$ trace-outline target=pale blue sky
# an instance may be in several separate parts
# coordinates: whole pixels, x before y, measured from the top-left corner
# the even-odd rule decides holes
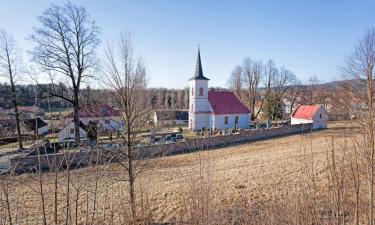
[[[181,88],[185,86],[189,77],[193,75],[197,51],[197,43],[200,43],[204,74],[211,79],[210,86],[226,86],[229,75],[234,66],[242,61],[245,56],[263,60],[271,58],[279,65],[283,65],[292,71],[304,82],[309,76],[316,75],[320,80],[329,81],[341,78],[338,67],[343,64],[344,59],[352,50],[365,30],[375,25],[374,7],[375,1],[351,1],[335,0],[295,1],[273,0],[246,1],[190,0],[143,0],[123,1],[107,0],[103,1],[83,0],[71,1],[84,6],[100,27],[102,32],[101,37],[103,44],[115,40],[120,32],[126,28],[131,33],[136,51],[141,54],[146,64],[151,87]],[[2,0],[0,4],[0,25],[15,37],[20,47],[25,51],[31,48],[32,44],[26,38],[32,31],[32,27],[38,25],[37,18],[51,3],[62,4],[66,1],[36,0]]]

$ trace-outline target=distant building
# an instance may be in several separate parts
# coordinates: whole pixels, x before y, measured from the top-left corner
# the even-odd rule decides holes
[[[203,75],[203,71],[201,62],[200,51],[198,48],[197,64],[196,65],[195,74],[189,81],[189,129],[193,130],[210,129],[227,129],[248,128],[250,121],[250,112],[248,108],[242,104],[240,100],[235,96],[233,92],[223,91],[208,91],[208,83],[209,79]]]
[[[264,100],[257,100],[255,101],[254,110],[254,116],[256,116],[256,119],[260,120],[262,119],[264,114],[263,110],[264,104]]]
[[[154,124],[159,126],[172,125],[187,125],[188,123],[189,115],[187,110],[158,110],[154,112]]]
[[[315,129],[327,128],[328,114],[324,107],[319,105],[299,105],[292,114],[291,117],[291,124],[312,124],[312,128]]]
[[[0,110],[0,136],[7,136],[11,134],[12,134],[15,129],[15,118],[8,114],[6,111],[2,112]]]
[[[92,129],[87,128],[95,123],[95,130],[102,132],[115,132],[123,129],[123,125],[121,117],[120,112],[116,110],[112,107],[108,105],[86,105],[79,110],[80,126],[80,137],[84,139],[87,135],[87,132]],[[58,134],[58,139],[59,141],[63,140],[67,138],[75,138],[75,132],[73,118],[73,112],[67,115],[65,122],[66,126]]]
[[[46,122],[39,118],[35,118],[37,119],[27,119],[23,120],[22,127],[22,133],[26,134],[26,133],[42,135],[47,133],[48,131],[48,125]]]
[[[17,108],[21,119],[31,119],[37,117],[44,117],[45,113],[45,112],[42,108],[34,106],[18,106]],[[13,114],[15,112],[14,107],[12,110]]]

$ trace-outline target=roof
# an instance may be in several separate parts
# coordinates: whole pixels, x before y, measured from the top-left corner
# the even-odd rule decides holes
[[[24,123],[29,129],[34,130],[35,130],[36,125],[38,129],[44,127],[48,125],[48,124],[41,119],[39,118],[35,118],[37,119],[31,119],[22,121],[24,122]]]
[[[37,111],[38,112],[43,112],[45,111],[41,108],[36,106],[17,106],[18,111],[33,112]]]
[[[213,110],[214,114],[249,114],[250,110],[235,96],[233,92],[224,91],[220,92],[210,91],[208,93],[208,100]]]
[[[156,111],[155,112],[157,117],[159,121],[170,120],[184,120],[188,121],[188,111],[186,110],[158,110]]]
[[[202,65],[201,60],[200,53],[200,49],[198,48],[197,62],[196,63],[195,73],[193,77],[188,80],[210,80],[204,76],[203,73]]]
[[[79,116],[80,118],[91,117],[103,117],[120,116],[120,112],[116,110],[112,107],[108,105],[84,105],[79,111]],[[71,113],[67,115],[68,118],[73,118],[73,114],[74,112]]]
[[[320,108],[322,106],[316,105],[299,105],[292,114],[291,117],[299,119],[305,119],[312,120],[315,114]]]

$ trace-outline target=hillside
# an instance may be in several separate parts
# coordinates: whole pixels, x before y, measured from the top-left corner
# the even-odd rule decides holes
[[[342,137],[345,131],[345,126],[341,123],[330,123],[330,129],[309,134],[292,136],[263,141],[215,150],[160,158],[149,161],[146,171],[139,175],[137,186],[137,195],[140,200],[141,210],[149,220],[157,222],[186,221],[199,218],[196,214],[204,210],[203,218],[218,219],[215,224],[226,224],[243,216],[241,205],[246,204],[249,209],[259,210],[259,214],[255,214],[246,219],[253,218],[251,223],[255,224],[274,206],[279,214],[268,215],[267,219],[274,219],[292,209],[282,207],[288,201],[288,207],[292,207],[296,203],[297,191],[307,182],[310,186],[306,190],[314,187],[318,193],[325,193],[328,180],[326,168],[327,162],[327,156],[330,152],[331,136],[336,137],[338,142],[342,141]],[[126,221],[127,214],[123,211],[126,207],[127,198],[123,193],[126,189],[126,176],[120,166],[109,165],[101,167],[99,174],[95,168],[85,168],[70,172],[71,189],[71,205],[75,202],[75,194],[78,190],[81,197],[78,213],[79,222],[84,223],[87,218],[85,198],[86,193],[93,193],[95,185],[95,177],[99,176],[97,194],[98,198],[95,222],[100,224],[105,223],[110,224],[112,219],[116,224],[120,221]],[[40,224],[41,208],[36,175],[17,177],[10,194],[13,202],[21,202],[22,207],[14,205],[19,216],[19,224],[25,223],[25,217],[32,224]],[[66,207],[66,172],[59,175],[59,216],[62,221]],[[47,181],[44,185],[46,205],[53,206],[53,173],[45,175],[43,179]],[[53,207],[47,207],[48,221],[52,221]],[[317,194],[317,199],[325,204],[324,194]],[[233,214],[229,213],[236,209],[241,210]],[[74,206],[70,211],[74,216]],[[15,185],[20,182],[25,185]],[[90,203],[87,207],[93,207]],[[307,175],[312,174],[313,178]]]

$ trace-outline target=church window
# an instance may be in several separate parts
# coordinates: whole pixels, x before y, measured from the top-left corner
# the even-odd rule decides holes
[[[199,95],[202,96],[203,96],[203,90],[202,86],[199,90]]]
[[[228,116],[225,116],[224,120],[224,124],[227,125],[228,123],[228,118],[229,120]]]

